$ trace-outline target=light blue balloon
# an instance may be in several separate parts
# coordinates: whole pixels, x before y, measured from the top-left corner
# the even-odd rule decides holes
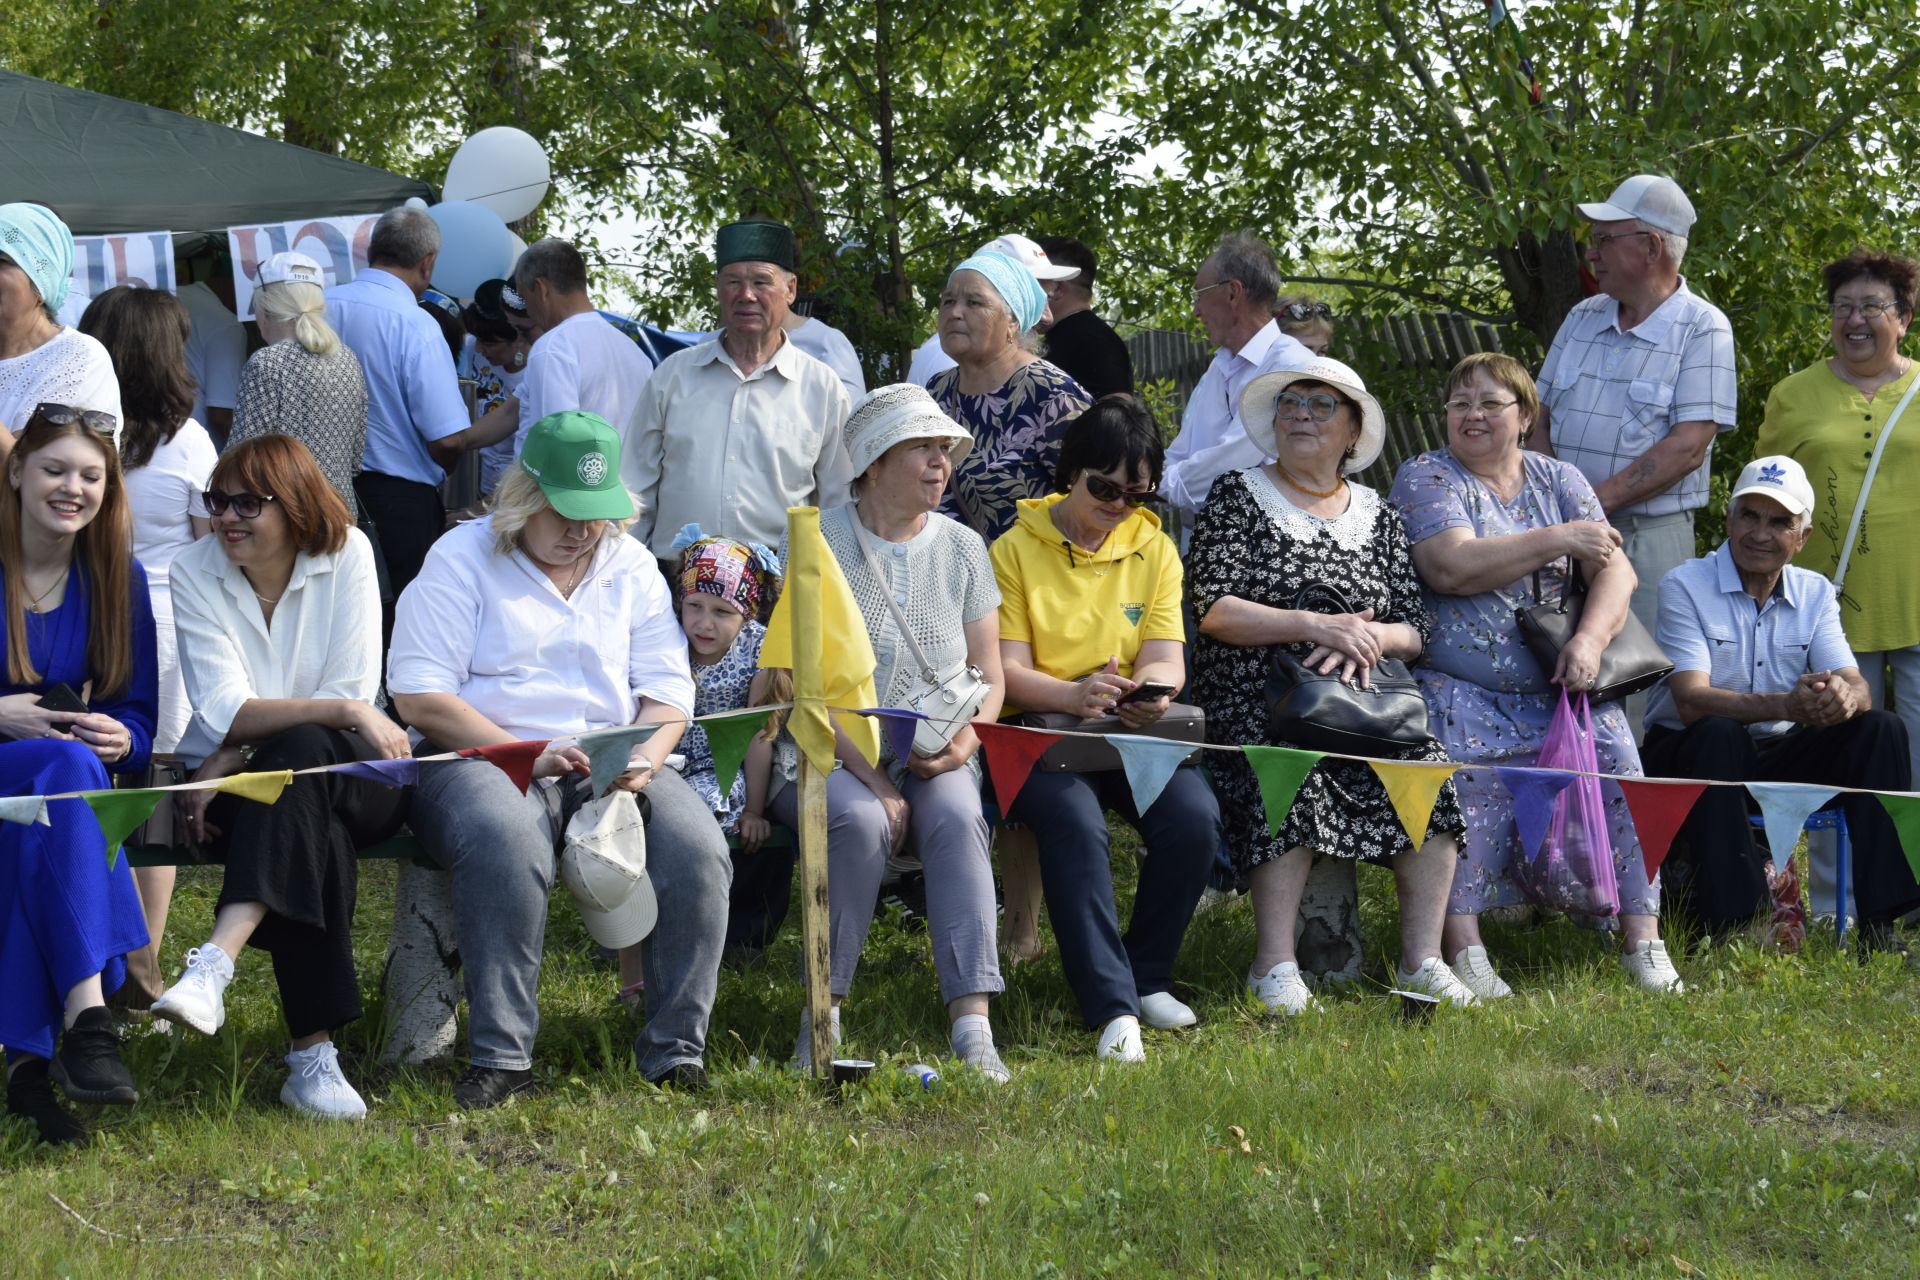
[[[468,201],[446,201],[430,207],[427,212],[440,228],[441,245],[432,280],[434,287],[459,299],[471,299],[478,286],[486,280],[505,277],[512,265],[513,256],[507,227],[499,215],[481,204]]]

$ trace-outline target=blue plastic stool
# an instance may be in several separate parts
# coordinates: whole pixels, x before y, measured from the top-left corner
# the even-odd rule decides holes
[[[1836,853],[1836,890],[1837,908],[1835,914],[1836,942],[1844,941],[1847,916],[1846,905],[1849,893],[1850,841],[1844,813],[1838,809],[1814,811],[1803,824],[1803,831],[1830,830],[1835,831]],[[1749,817],[1752,827],[1765,831],[1764,815],[1755,814]],[[1792,855],[1790,850],[1783,855],[1780,851],[1774,851],[1776,859]],[[1814,905],[1809,901],[1809,909]]]

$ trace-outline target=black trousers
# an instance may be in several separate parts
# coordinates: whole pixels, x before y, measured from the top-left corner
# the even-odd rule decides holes
[[[726,953],[764,950],[773,942],[789,913],[798,847],[790,845],[782,847],[765,847],[753,854],[732,850],[733,875],[729,899],[729,914],[724,946]]]
[[[430,549],[444,531],[446,514],[439,487],[365,470],[355,477],[354,486],[361,510],[374,521],[394,600],[417,575]],[[383,652],[390,644],[394,615],[392,604],[383,605]]]
[[[1778,737],[1756,741],[1743,725],[1728,717],[1705,717],[1684,729],[1649,727],[1641,754],[1647,774],[1724,781],[1774,781],[1849,786],[1877,790],[1905,790],[1910,783],[1909,744],[1905,727],[1893,714],[1873,709],[1835,727],[1801,727]],[[1709,933],[1749,921],[1770,902],[1761,860],[1748,817],[1745,794],[1733,788],[1707,788],[1680,829],[1675,855],[1685,857],[1691,876],[1690,900],[1668,904],[1666,909],[1688,916]],[[1905,858],[1890,817],[1876,798],[1866,795],[1837,798],[1848,826],[1853,890],[1863,922],[1887,922],[1920,904],[1920,888]]]
[[[352,925],[357,886],[356,852],[387,839],[399,829],[406,815],[408,790],[334,773],[296,776],[272,806],[229,794],[218,796],[209,807],[209,823],[221,832],[211,850],[227,867],[219,904],[259,902],[268,910],[248,944],[271,953],[285,1020],[293,1039],[332,1030],[358,1018],[362,1011],[352,949]],[[306,724],[285,732],[256,750],[248,772],[306,768],[377,757],[360,735]]]

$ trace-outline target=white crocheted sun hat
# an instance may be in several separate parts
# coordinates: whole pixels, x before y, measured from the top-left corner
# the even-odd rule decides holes
[[[1329,357],[1316,357],[1299,368],[1281,370],[1256,377],[1241,395],[1241,418],[1246,435],[1268,459],[1278,456],[1274,416],[1278,396],[1296,381],[1321,382],[1347,395],[1361,410],[1361,425],[1354,458],[1341,467],[1346,474],[1356,474],[1372,464],[1381,454],[1385,440],[1384,412],[1378,401],[1367,391],[1361,378],[1350,366]]]
[[[856,477],[863,475],[870,466],[890,448],[909,439],[949,438],[948,455],[956,465],[969,454],[973,441],[967,430],[943,411],[923,387],[905,382],[877,387],[856,402],[844,425],[844,442]]]

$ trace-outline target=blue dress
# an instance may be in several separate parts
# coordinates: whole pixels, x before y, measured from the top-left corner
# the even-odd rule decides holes
[[[50,801],[47,826],[0,822],[0,1040],[12,1054],[51,1056],[67,992],[82,979],[99,972],[109,993],[125,981],[124,955],[147,944],[148,934],[132,874],[124,857],[110,870],[101,831],[83,799]],[[77,563],[61,607],[47,614],[26,616],[30,657],[43,678],[32,687],[10,684],[0,656],[0,696],[44,692],[63,682],[80,691],[89,679],[86,651],[92,604],[89,579]],[[133,672],[128,688],[116,694],[95,696],[91,708],[119,720],[131,732],[132,750],[113,770],[122,773],[143,769],[148,762],[157,707],[156,634],[144,570],[136,562],[126,607],[132,620]],[[11,797],[106,789],[111,785],[107,770],[84,744],[60,740],[0,742],[0,796]],[[0,613],[0,655],[6,653],[6,618]]]
[[[757,621],[747,620],[728,651],[711,665],[692,664],[696,689],[695,716],[715,714],[746,708],[751,684],[757,673],[760,651],[766,628]],[[723,832],[732,834],[745,805],[745,770],[736,773],[731,791],[723,797],[719,791],[717,772],[708,737],[703,727],[690,724],[679,745],[686,758],[684,777],[715,816]]]

